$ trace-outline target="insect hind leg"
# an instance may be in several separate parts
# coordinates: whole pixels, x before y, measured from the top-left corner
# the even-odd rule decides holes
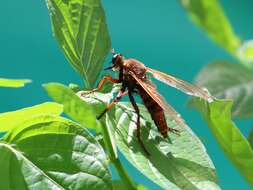
[[[141,135],[140,117],[140,112],[137,104],[136,103],[131,91],[129,91],[129,98],[132,105],[134,109],[136,114],[137,114],[137,123],[136,121],[137,129],[137,137],[138,141],[145,153],[149,156],[151,154],[147,151],[146,147],[145,147],[140,135]]]

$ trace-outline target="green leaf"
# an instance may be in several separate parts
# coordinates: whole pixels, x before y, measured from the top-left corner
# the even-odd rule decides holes
[[[111,178],[105,153],[99,144],[89,132],[77,124],[71,121],[58,116],[41,115],[33,118],[21,124],[7,133],[4,139],[7,143],[15,145],[15,149],[22,158],[16,165],[12,164],[14,155],[7,157],[1,154],[0,155],[1,164],[5,164],[4,170],[1,166],[0,176],[5,176],[3,182],[1,179],[0,189],[9,189],[7,188],[1,188],[8,185],[12,187],[19,181],[23,182],[18,189],[27,189],[30,185],[32,188],[29,189],[51,189],[50,187],[41,185],[36,188],[33,188],[34,186],[39,185],[36,180],[48,179],[58,186],[62,187],[62,189],[70,189],[75,190],[79,189],[88,190],[93,189],[110,190],[112,189]],[[30,167],[22,167],[23,160],[30,160],[27,164]],[[16,177],[9,177],[8,174],[17,175]],[[40,176],[36,174],[40,172]]]
[[[117,180],[115,181],[113,181],[113,189],[116,190],[130,190],[124,185],[123,181]],[[148,188],[144,186],[139,184],[138,186],[137,184],[136,190],[148,190]]]
[[[53,100],[59,103],[64,105],[64,113],[65,113],[74,120],[86,127],[92,129],[97,129],[98,125],[96,117],[105,107],[105,105],[102,101],[97,98],[95,100],[92,98],[88,96],[87,97],[82,99],[79,97],[81,92],[80,91],[79,95],[75,94],[72,90],[65,86],[59,83],[48,83],[43,85],[43,86],[49,95],[49,96],[53,98]],[[106,100],[107,96],[103,94],[100,94],[100,97],[105,100]]]
[[[252,148],[253,148],[253,130],[252,130],[249,135],[248,140]]]
[[[182,4],[182,5],[188,12],[191,18],[195,24],[196,24],[205,31],[207,32],[211,39],[212,39],[222,47],[226,49],[229,53],[236,54],[236,50],[240,47],[240,40],[236,35],[233,30],[230,23],[225,15],[223,10],[218,0],[180,0]]]
[[[239,48],[237,52],[238,56],[243,63],[247,63],[246,67],[247,66],[250,66],[248,67],[253,68],[253,40],[248,40],[250,41],[243,42],[243,43],[240,48]]]
[[[136,187],[133,181],[123,167],[118,157],[117,150],[116,142],[114,133],[114,129],[113,129],[115,125],[113,118],[114,118],[115,110],[113,106],[100,120],[100,127],[101,125],[99,132],[97,129],[97,134],[102,134],[103,140],[103,146],[105,147],[111,163],[114,165],[120,177],[121,178],[125,188],[131,190],[136,190]],[[105,108],[107,103],[111,102],[112,97],[113,99],[113,94],[119,90],[118,86],[115,86],[110,93],[105,94],[101,93],[91,93],[87,94],[87,92],[83,91],[79,92],[78,95],[86,93],[86,95],[81,97],[83,100],[91,105],[95,111],[97,115],[100,115]],[[137,188],[141,189],[142,186],[141,186]]]
[[[0,87],[11,87],[15,88],[20,87],[24,87],[24,85],[31,82],[31,80],[27,79],[12,79],[0,78]]]
[[[52,23],[53,32],[59,44],[63,50],[68,60],[77,72],[79,72],[85,81],[87,88],[91,88],[96,81],[102,69],[103,62],[111,47],[111,43],[107,27],[105,18],[105,14],[100,0],[47,0],[49,10]]]
[[[207,88],[213,96],[222,99],[233,99],[234,103],[232,110],[232,116],[236,118],[248,118],[253,117],[253,106],[252,108],[253,100],[253,76],[252,71],[242,65],[229,63],[230,62],[216,62],[205,66],[202,70],[197,76],[195,80],[196,85]]]
[[[117,151],[115,141],[111,131],[111,125],[110,120],[105,120],[105,117],[102,118],[100,123],[98,123],[96,118],[105,108],[107,102],[108,104],[113,97],[114,90],[112,90],[112,93],[102,94],[104,93],[94,93],[88,94],[84,91],[81,91],[76,94],[70,89],[62,84],[56,83],[49,83],[44,85],[43,85],[48,93],[55,101],[64,105],[64,113],[65,113],[74,120],[78,122],[84,126],[91,129],[95,129],[97,133],[102,132],[105,144],[108,149],[109,154],[114,158],[118,157],[117,156]],[[101,127],[102,124],[102,129]]]
[[[25,190],[30,189],[28,190],[38,189],[42,190],[43,189],[49,189],[62,190],[64,189],[61,185],[56,183],[49,177],[39,168],[35,165],[20,152],[9,145],[8,144],[0,143],[0,168],[1,166],[0,175],[1,179],[0,188],[3,189],[14,189]]]
[[[110,159],[112,159],[112,160],[117,158],[117,151],[115,139],[112,128],[114,126],[112,122],[113,121],[107,118],[112,117],[113,117],[114,113],[114,108],[110,109],[105,115],[105,116],[100,119],[101,128],[97,128],[96,132],[98,133],[101,132],[103,137],[105,148],[106,146]],[[115,90],[114,88],[111,93],[102,93],[98,92],[84,95],[83,96],[80,94],[84,94],[88,92],[82,91],[78,92],[77,94],[84,102],[89,104],[92,108],[97,116],[101,114],[106,107],[106,103],[107,105],[113,98],[113,94]]]
[[[131,163],[143,174],[163,188],[166,189],[181,190],[179,189],[189,190],[220,189],[217,183],[215,169],[210,159],[207,154],[205,149],[201,142],[191,130],[188,126],[177,126],[168,116],[167,119],[168,126],[172,127],[180,131],[180,136],[170,133],[168,139],[164,139],[159,133],[149,114],[144,106],[139,105],[142,117],[141,122],[141,137],[147,149],[151,155],[147,156],[143,151],[138,142],[136,135],[136,117],[130,104],[121,103],[121,107],[116,109],[116,116],[115,133],[118,146],[120,150],[128,160]]]
[[[63,111],[63,106],[59,104],[52,102],[48,102],[26,108],[15,111],[2,113],[0,115],[0,132],[3,131],[7,131],[15,127],[22,122],[31,118],[37,115],[45,114],[60,115]]]
[[[198,111],[202,113],[210,128],[214,136],[225,153],[230,160],[237,168],[240,172],[250,184],[253,188],[253,151],[249,143],[242,134],[231,119],[231,109],[233,102],[228,100],[217,100],[211,103],[203,102],[205,101],[195,98],[194,99],[194,106]]]

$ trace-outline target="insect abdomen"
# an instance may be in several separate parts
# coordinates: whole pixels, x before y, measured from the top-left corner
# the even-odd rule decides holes
[[[168,128],[165,117],[163,109],[146,93],[147,92],[142,89],[139,89],[139,93],[142,99],[144,104],[148,110],[153,120],[159,131],[163,136],[165,139],[167,136]]]

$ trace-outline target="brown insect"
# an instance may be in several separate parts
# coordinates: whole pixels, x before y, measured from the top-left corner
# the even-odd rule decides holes
[[[93,93],[100,90],[105,82],[105,81],[109,81],[113,83],[122,83],[122,86],[117,96],[98,117],[99,120],[114,104],[120,100],[123,96],[128,94],[131,103],[137,115],[137,138],[144,151],[149,155],[149,154],[143,143],[141,139],[140,132],[140,112],[133,95],[135,93],[139,94],[142,99],[144,104],[149,112],[154,122],[162,136],[166,138],[168,132],[178,133],[179,131],[175,129],[168,127],[166,121],[164,112],[167,112],[174,121],[179,124],[183,124],[184,120],[180,116],[164,99],[158,92],[155,85],[151,81],[148,77],[147,73],[153,74],[153,77],[167,84],[184,92],[189,95],[199,97],[208,101],[212,101],[213,97],[206,91],[200,88],[182,80],[176,78],[172,76],[153,69],[147,67],[139,61],[131,58],[125,59],[122,54],[113,53],[112,64],[108,69],[115,71],[119,71],[119,76],[116,80],[110,76],[105,76],[99,83],[97,88],[92,90]]]

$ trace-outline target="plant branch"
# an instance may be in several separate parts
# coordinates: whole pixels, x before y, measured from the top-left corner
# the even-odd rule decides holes
[[[117,171],[122,181],[125,185],[127,189],[132,190],[137,190],[137,188],[135,184],[122,165],[120,160],[116,154],[113,148],[113,144],[111,139],[109,130],[104,121],[103,123],[102,121],[103,125],[102,127],[101,125],[101,131],[103,136],[103,140],[107,151],[111,162],[113,164]]]

